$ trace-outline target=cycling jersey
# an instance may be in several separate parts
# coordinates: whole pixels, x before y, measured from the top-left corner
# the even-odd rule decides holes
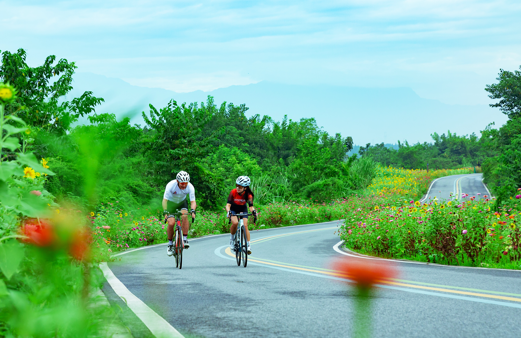
[[[237,192],[237,189],[233,189],[229,194],[227,203],[232,205],[230,206],[245,206],[248,202],[249,206],[253,206],[253,195],[251,194],[247,194],[245,190],[242,195]]]
[[[181,189],[179,188],[177,180],[172,180],[167,184],[164,195],[164,199],[166,199],[175,203],[179,203],[185,200],[188,195],[190,201],[195,201],[195,190],[192,184],[188,183],[186,189]]]

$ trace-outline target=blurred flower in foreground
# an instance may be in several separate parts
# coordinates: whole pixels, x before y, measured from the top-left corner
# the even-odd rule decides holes
[[[348,279],[354,282],[355,308],[353,322],[353,337],[371,337],[371,313],[370,309],[372,294],[375,284],[384,282],[389,279],[396,278],[398,273],[394,265],[388,261],[377,262],[373,260],[349,257],[336,258],[332,263],[331,268],[335,271],[337,276]]]
[[[92,237],[89,228],[85,228],[83,229],[79,229],[73,234],[71,243],[69,251],[70,255],[75,259],[79,261],[88,260],[90,257],[90,248],[92,241]]]
[[[355,282],[355,287],[360,288],[371,289],[376,283],[397,277],[397,272],[393,264],[389,262],[384,263],[380,263],[367,259],[344,257],[333,261],[332,268],[342,277],[347,278]]]
[[[55,242],[56,238],[51,225],[45,220],[29,219],[22,225],[21,229],[21,233],[26,237],[21,240],[25,243],[30,244],[42,247],[46,247],[50,246]]]

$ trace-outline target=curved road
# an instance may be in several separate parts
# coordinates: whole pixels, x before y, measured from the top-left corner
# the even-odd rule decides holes
[[[482,182],[483,178],[482,173],[477,174],[468,174],[447,176],[435,180],[432,184],[427,194],[422,201],[428,202],[429,199],[448,200],[461,200],[463,194],[467,194],[471,197],[474,196],[478,199],[482,199],[485,195],[490,199],[490,193]]]
[[[186,251],[182,270],[175,269],[174,259],[166,255],[166,244],[120,254],[121,261],[109,263],[110,268],[118,279],[135,295],[186,337],[345,337],[350,335],[352,323],[353,291],[331,274],[327,264],[342,254],[334,250],[339,240],[335,233],[340,222],[326,223],[264,230],[252,232],[252,254],[247,268],[237,266],[227,247],[230,235],[212,236],[192,240],[190,249]],[[521,272],[451,267],[399,262],[400,278],[381,286],[373,299],[374,337],[513,337],[519,335],[519,320],[521,316]],[[106,285],[104,290],[111,300],[119,301],[110,287]],[[133,331],[136,336],[151,336],[146,329]],[[138,317],[126,316],[134,323],[139,322]]]

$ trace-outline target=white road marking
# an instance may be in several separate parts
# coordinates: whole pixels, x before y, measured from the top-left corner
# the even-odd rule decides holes
[[[108,282],[117,294],[138,317],[156,337],[163,337],[184,338],[181,334],[164,319],[151,309],[142,301],[129,291],[126,287],[113,273],[108,267],[106,262],[104,262],[99,265],[103,272]]]
[[[485,270],[489,271],[491,270],[500,271],[506,271],[518,273],[521,273],[521,270],[505,269],[494,268],[478,267],[460,266],[439,264],[435,263],[420,262],[407,260],[394,259],[390,259],[375,257],[367,255],[356,253],[346,248],[349,252],[343,250],[338,247],[344,243],[343,239],[332,248],[337,252],[347,256],[366,259],[375,260],[391,261],[393,262],[411,264],[419,264],[429,266],[444,267],[442,268],[473,269]]]

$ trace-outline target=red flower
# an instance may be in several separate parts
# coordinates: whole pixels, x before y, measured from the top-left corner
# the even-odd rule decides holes
[[[29,219],[22,225],[21,230],[22,235],[26,236],[26,238],[22,239],[22,242],[39,246],[44,247],[49,246],[53,244],[56,238],[52,226],[45,220]]]
[[[90,246],[92,242],[92,237],[90,231],[87,229],[80,229],[74,233],[69,251],[70,255],[75,259],[80,261],[88,259],[90,255]]]
[[[353,280],[357,287],[369,289],[373,287],[373,285],[384,280],[394,278],[398,275],[396,270],[392,264],[388,262],[386,264],[374,262],[373,260],[354,258],[349,257],[347,258],[339,258],[334,261],[331,267],[343,277]]]

